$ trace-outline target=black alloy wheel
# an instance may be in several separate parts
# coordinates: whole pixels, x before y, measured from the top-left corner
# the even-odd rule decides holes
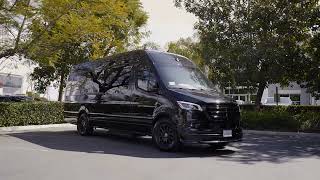
[[[85,136],[92,135],[94,130],[93,126],[91,126],[89,120],[88,116],[84,113],[83,113],[79,116],[77,124],[77,128],[78,134],[82,135],[80,136]]]
[[[179,149],[180,145],[180,141],[176,126],[175,125],[172,121],[165,119],[161,119],[155,123],[153,130],[153,134],[152,137],[155,144],[160,150],[165,151],[175,151]]]

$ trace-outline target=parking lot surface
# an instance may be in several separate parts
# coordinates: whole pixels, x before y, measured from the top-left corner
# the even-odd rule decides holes
[[[0,180],[54,180],[75,179],[80,180],[97,179],[118,180],[168,180],[172,179],[195,180],[221,180],[225,179],[264,180],[302,180],[318,180],[320,163],[320,139],[315,137],[263,135],[259,134],[245,134],[243,142],[233,144],[222,150],[213,150],[206,146],[193,146],[183,147],[181,152],[171,153],[161,152],[153,146],[150,137],[135,138],[128,136],[111,134],[105,131],[98,131],[93,137],[82,137],[77,134],[74,127],[54,128],[20,132],[0,133]]]

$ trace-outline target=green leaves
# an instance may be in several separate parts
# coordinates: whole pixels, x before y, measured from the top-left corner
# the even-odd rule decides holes
[[[199,67],[203,68],[205,63],[201,55],[201,44],[192,38],[186,38],[184,39],[182,38],[175,42],[170,42],[168,45],[168,52],[179,54],[184,56],[195,62]]]
[[[267,130],[290,131],[316,132],[320,132],[320,106],[290,106],[286,107],[284,106],[280,106],[268,107],[264,106],[260,111],[255,111],[248,107],[243,107],[241,114],[243,125],[246,129]]]
[[[260,92],[263,86],[257,86],[260,84],[277,83],[286,84],[290,81],[305,81],[300,78],[302,72],[308,72],[311,67],[305,65],[311,55],[304,48],[319,32],[313,31],[314,36],[310,30],[319,24],[319,11],[320,5],[318,0],[302,1],[262,0],[246,0],[242,1],[232,0],[176,0],[177,6],[182,6],[189,12],[195,14],[198,18],[198,22],[195,27],[198,31],[203,49],[202,52],[203,57],[212,69],[213,75],[213,79],[223,87],[228,86],[237,86],[260,87]],[[316,63],[318,67],[320,63]]]
[[[34,18],[30,29],[31,33],[31,38],[35,42],[29,45],[28,55],[29,58],[38,62],[40,66],[33,74],[33,79],[36,80],[36,89],[41,91],[45,88],[44,86],[55,80],[61,84],[59,86],[63,87],[71,66],[85,61],[98,59],[116,53],[123,51],[133,43],[137,43],[144,34],[139,30],[147,22],[147,15],[142,9],[141,4],[139,0],[80,0],[41,0],[41,5],[38,16]],[[46,79],[41,77],[46,72],[52,75]],[[48,71],[52,67],[55,71]]]
[[[37,8],[33,7],[33,5],[37,4],[38,0],[0,0],[0,23],[1,29],[3,33],[3,41],[0,45],[0,58],[7,57],[15,55],[21,55],[25,53],[26,48],[29,34],[28,29],[30,23],[37,12]]]
[[[0,103],[0,127],[14,126],[35,125],[52,124],[59,123],[63,123],[63,104],[54,102],[21,102],[17,103]]]
[[[76,44],[78,49],[86,53],[86,59],[96,59],[101,58],[107,55],[125,50],[131,43],[137,43],[141,38],[143,34],[140,29],[146,22],[148,17],[142,8],[140,0],[44,0],[0,0],[0,24],[11,38],[5,44],[1,44],[0,50],[0,58],[21,54],[41,64],[52,65],[57,61],[62,58],[65,50],[71,45],[74,49]]]

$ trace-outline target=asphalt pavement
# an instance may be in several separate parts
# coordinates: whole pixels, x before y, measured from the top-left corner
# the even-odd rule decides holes
[[[154,147],[150,137],[144,137],[136,138],[125,135],[119,135],[111,134],[105,131],[98,131],[94,136],[84,137],[77,135],[74,126],[61,127],[23,131],[0,133],[0,180],[61,180],[68,179],[87,180],[91,179],[122,180],[180,180],[229,180],[234,179],[253,180],[316,180],[320,178],[319,172],[320,162],[320,138],[295,135],[278,135],[246,133],[243,142],[235,143],[222,150],[214,150],[206,146],[187,146],[182,148],[181,152],[172,153],[162,152]]]

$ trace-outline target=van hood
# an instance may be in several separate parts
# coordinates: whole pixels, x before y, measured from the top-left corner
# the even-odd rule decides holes
[[[236,101],[235,101],[231,98],[224,95],[223,94],[213,90],[197,90],[179,89],[170,89],[171,92],[175,94],[175,96],[178,100],[182,100],[186,101],[186,100],[190,102],[203,104],[204,103],[231,103],[236,104]]]

